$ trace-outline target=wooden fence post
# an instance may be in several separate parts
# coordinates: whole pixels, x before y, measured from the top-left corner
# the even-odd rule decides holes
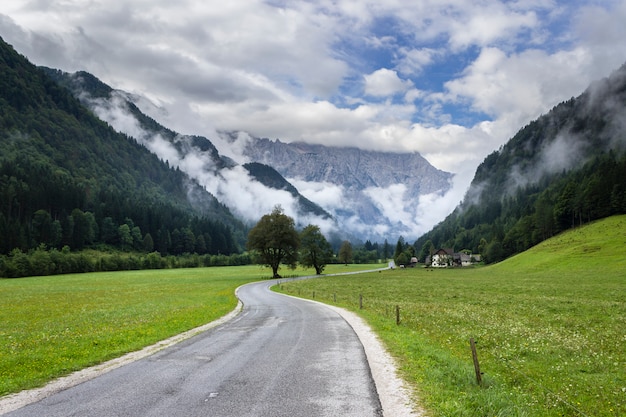
[[[399,305],[396,305],[396,325],[399,325],[400,323],[400,309]]]
[[[475,371],[477,383],[478,385],[482,385],[482,375],[480,369],[474,338],[470,338],[470,345],[472,353],[473,360]]]
[[[361,293],[359,296],[359,308],[362,309],[363,307],[363,298]]]

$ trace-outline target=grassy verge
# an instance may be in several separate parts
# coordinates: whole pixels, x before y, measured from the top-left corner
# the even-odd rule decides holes
[[[210,321],[227,313],[237,304],[233,291],[238,285],[254,279],[254,275],[243,269],[236,269],[243,275],[233,274],[235,268],[191,269],[93,273],[26,278],[0,281],[0,350],[0,395],[42,385],[51,379],[129,352]]]
[[[626,216],[619,216],[564,234],[512,259],[494,266],[472,269],[428,270],[423,268],[387,271],[362,275],[335,277],[282,284],[282,291],[315,299],[348,308],[361,314],[372,326],[401,365],[401,372],[413,387],[417,398],[435,416],[626,416],[626,260]],[[484,382],[482,387],[477,386],[469,343],[469,337],[475,338]],[[401,324],[396,326],[395,305],[400,307]],[[361,295],[363,309],[358,309]]]
[[[209,322],[231,311],[236,305],[235,288],[247,282],[271,277],[271,270],[257,266],[226,267],[91,273],[0,280],[0,395],[40,386],[52,379],[144,347],[163,339]],[[329,265],[326,270],[330,273],[368,268],[368,266]],[[315,271],[303,269],[285,270],[281,273],[290,276],[312,275]]]

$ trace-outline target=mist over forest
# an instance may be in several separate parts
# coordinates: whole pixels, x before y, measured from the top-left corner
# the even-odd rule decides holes
[[[108,86],[86,72],[71,74],[48,68],[37,68],[3,42],[2,153],[0,169],[2,205],[0,225],[4,238],[0,249],[5,256],[16,250],[24,253],[41,248],[78,250],[109,245],[120,249],[167,255],[197,254],[210,256],[205,263],[218,262],[210,257],[243,253],[246,233],[260,217],[279,205],[301,228],[311,223],[319,226],[336,248],[345,240],[350,240],[361,250],[359,259],[375,260],[392,256],[390,248],[422,261],[435,248],[448,247],[482,254],[486,262],[500,261],[566,229],[626,210],[625,184],[626,66],[618,69],[608,77],[594,83],[578,97],[565,101],[524,127],[505,144],[487,156],[478,167],[461,203],[442,221],[441,203],[453,190],[454,176],[431,166],[419,153],[376,152],[256,138],[242,131],[218,132],[211,138],[174,132],[143,113],[138,106],[142,98]]]

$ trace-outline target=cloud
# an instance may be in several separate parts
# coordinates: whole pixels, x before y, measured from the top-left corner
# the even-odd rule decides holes
[[[213,193],[236,214],[251,224],[255,223],[261,215],[269,213],[276,205],[280,205],[286,214],[295,219],[298,224],[300,221],[295,200],[287,191],[268,188],[251,178],[245,168],[238,166],[231,169],[223,170],[220,177],[206,176],[201,183],[206,186],[209,191]]]
[[[486,2],[483,6],[467,3],[472,9],[465,9],[463,14],[451,22],[449,43],[453,50],[460,50],[472,45],[484,46],[491,45],[495,42],[511,43],[524,32],[536,28],[539,24],[535,11],[529,10],[516,10],[501,2]]]
[[[468,103],[475,111],[484,113],[494,120],[504,120],[514,128],[521,128],[530,114],[539,115],[545,112],[558,103],[582,92],[590,82],[580,78],[580,71],[591,67],[593,58],[587,49],[580,48],[551,54],[537,49],[530,49],[518,54],[508,54],[497,48],[492,47],[482,49],[475,61],[465,69],[460,77],[446,83],[447,92],[443,99],[455,102],[462,101]]]
[[[91,102],[95,112],[101,119],[106,121],[116,130],[131,136],[173,167],[177,167],[197,181],[229,208],[239,217],[251,224],[257,221],[261,215],[271,212],[276,205],[280,205],[284,209],[285,213],[295,219],[298,224],[312,220],[312,218],[304,218],[299,214],[298,203],[290,193],[286,191],[269,188],[252,178],[246,169],[239,165],[216,172],[212,158],[200,152],[193,151],[181,153],[177,150],[173,143],[165,139],[160,135],[144,130],[138,121],[129,111],[123,93],[114,93],[111,100],[95,99],[82,97]],[[320,219],[316,219],[316,223],[324,223],[327,230],[330,230],[331,222],[324,222]],[[249,139],[242,135],[236,139],[245,143]],[[177,137],[174,141],[185,141],[186,137]]]
[[[543,148],[539,150],[538,160],[532,166],[523,168],[517,165],[512,167],[508,175],[507,182],[508,192],[512,194],[520,187],[524,187],[530,184],[538,183],[544,175],[557,173],[566,171],[570,169],[574,166],[579,166],[586,162],[587,156],[585,149],[585,141],[570,133],[566,132],[559,132],[553,140],[545,144]]]
[[[297,188],[302,195],[324,208],[331,211],[343,208],[345,204],[344,189],[340,186],[331,183],[323,182],[309,182],[294,178],[289,178],[288,181]]]
[[[426,67],[434,63],[436,59],[442,52],[431,48],[410,48],[406,46],[398,48],[398,52],[397,65],[398,71],[404,74],[418,74],[423,72]]]
[[[365,92],[367,95],[380,97],[391,96],[395,94],[404,92],[412,87],[412,82],[401,80],[398,76],[397,72],[386,68],[382,68],[370,74],[364,76]]]
[[[626,0],[595,2],[460,0],[423,1],[317,0],[302,2],[230,0],[218,6],[199,0],[135,2],[92,0],[87,8],[81,0],[57,2],[3,0],[0,4],[0,35],[35,63],[70,71],[87,70],[111,86],[148,98],[140,104],[142,110],[175,131],[214,138],[217,130],[246,130],[255,136],[388,151],[419,151],[436,167],[456,173],[455,183],[468,183],[481,159],[507,141],[518,129],[559,103],[579,94],[594,80],[605,76],[626,62]],[[443,201],[440,196],[430,196],[423,201]],[[463,193],[455,188],[448,201]]]
[[[384,188],[380,187],[371,187],[364,190],[364,192],[377,206],[385,217],[404,224],[410,224],[414,223],[413,217],[411,213],[406,211],[407,203],[405,200],[407,190],[405,184],[394,184]]]

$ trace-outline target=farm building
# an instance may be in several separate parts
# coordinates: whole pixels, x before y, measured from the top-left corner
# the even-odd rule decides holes
[[[473,255],[463,252],[456,252],[451,248],[440,248],[430,256],[427,255],[425,265],[433,267],[442,267],[465,266],[469,266],[474,262],[480,262],[480,255]]]

